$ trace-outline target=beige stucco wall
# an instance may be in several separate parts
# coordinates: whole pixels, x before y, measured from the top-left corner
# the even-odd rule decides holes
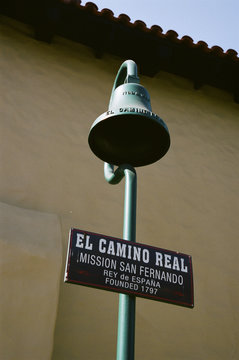
[[[22,208],[6,204],[0,202],[0,286],[1,290],[0,303],[0,359],[17,359],[32,360],[51,359],[58,302],[60,265],[62,257],[61,244],[61,233],[59,220],[56,215]]]
[[[62,245],[55,242],[59,252],[62,246],[63,264],[57,254],[55,259],[57,269],[61,264],[59,301],[54,340],[53,360],[99,359],[110,360],[115,357],[118,296],[112,293],[63,283],[63,274],[69,228],[74,227],[117,237],[122,235],[124,183],[111,187],[103,178],[103,163],[92,154],[87,143],[88,131],[95,118],[106,110],[114,78],[121,63],[120,59],[107,55],[101,60],[95,58],[90,48],[56,37],[51,45],[35,41],[28,28],[5,18],[2,22],[0,36],[2,54],[0,59],[1,75],[1,167],[0,198],[4,203],[32,211],[56,214],[61,226]],[[141,76],[141,82],[150,92],[153,111],[165,120],[170,130],[172,145],[167,155],[157,163],[137,170],[138,187],[137,241],[143,243],[190,254],[193,260],[195,293],[195,306],[193,310],[143,299],[137,299],[136,325],[136,360],[179,359],[237,359],[239,355],[238,308],[239,293],[238,276],[238,169],[239,106],[233,102],[231,95],[206,86],[195,92],[189,81],[161,72],[153,79]],[[5,360],[14,359],[10,344],[5,340]],[[11,247],[11,230],[6,243],[8,254]],[[53,312],[55,307],[50,296],[46,297]],[[39,359],[48,359],[47,355],[39,355]],[[34,343],[36,337],[33,330],[32,337]],[[54,286],[58,287],[56,274]]]

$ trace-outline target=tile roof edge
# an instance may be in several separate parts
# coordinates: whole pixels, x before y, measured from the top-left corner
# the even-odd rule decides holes
[[[201,40],[196,43],[194,43],[193,39],[189,35],[185,35],[180,38],[178,37],[178,33],[174,30],[168,29],[165,34],[162,28],[158,25],[152,25],[149,29],[143,20],[137,20],[131,23],[131,18],[126,14],[121,14],[117,17],[114,16],[114,12],[110,9],[104,8],[100,11],[98,7],[95,3],[91,2],[84,3],[86,4],[81,6],[81,0],[60,0],[62,3],[75,5],[83,10],[90,12],[98,16],[103,16],[108,19],[116,22],[120,21],[123,25],[136,28],[140,31],[147,33],[151,33],[162,38],[168,39],[179,44],[185,45],[189,47],[195,48],[200,48],[203,52],[212,54],[217,57],[221,57],[228,58],[234,61],[239,61],[239,57],[237,51],[233,49],[228,49],[224,51],[219,45],[215,45],[210,48],[205,41]]]

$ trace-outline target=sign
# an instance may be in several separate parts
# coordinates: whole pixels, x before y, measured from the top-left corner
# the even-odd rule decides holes
[[[88,286],[101,289],[133,295],[154,300],[167,302],[192,308],[194,306],[193,299],[193,286],[192,265],[191,256],[138,243],[136,243],[73,228],[70,232],[68,254],[66,263],[65,278],[65,282]]]

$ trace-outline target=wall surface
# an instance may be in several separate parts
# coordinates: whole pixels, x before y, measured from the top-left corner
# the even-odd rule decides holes
[[[0,198],[11,214],[20,211],[23,215],[18,219],[23,230],[27,227],[30,214],[39,214],[40,224],[31,221],[32,231],[23,232],[20,240],[14,239],[13,228],[7,219],[4,236],[5,261],[14,262],[17,257],[16,245],[20,241],[21,246],[18,261],[25,264],[26,250],[37,242],[47,256],[50,278],[43,282],[45,265],[38,263],[39,259],[29,261],[28,270],[32,269],[36,282],[23,283],[24,273],[20,272],[14,303],[7,298],[0,310],[5,318],[1,336],[4,347],[3,360],[15,359],[20,346],[23,359],[48,359],[53,345],[52,330],[36,341],[35,326],[31,321],[26,326],[25,317],[34,318],[21,303],[30,301],[32,291],[43,294],[45,307],[38,330],[47,329],[46,322],[53,328],[54,312],[58,303],[52,360],[100,359],[109,360],[114,359],[116,348],[118,294],[64,283],[63,277],[69,229],[73,227],[117,237],[122,237],[124,182],[112,187],[103,178],[103,163],[90,152],[87,139],[90,126],[97,116],[106,111],[114,79],[122,60],[105,54],[103,59],[96,59],[89,48],[56,37],[51,45],[34,40],[30,29],[3,17],[1,24],[1,80],[0,84],[1,132],[1,167]],[[238,303],[239,299],[238,268],[238,218],[239,106],[233,102],[230,94],[208,87],[195,91],[187,80],[161,72],[155,78],[140,77],[141,82],[150,93],[153,111],[162,117],[168,125],[172,143],[168,154],[156,164],[137,169],[138,182],[137,241],[143,243],[192,255],[194,275],[195,297],[194,310],[149,300],[137,299],[136,314],[136,360],[164,359],[168,360],[235,359],[239,358]],[[24,331],[28,327],[27,337],[18,337],[18,346],[12,348],[12,341],[20,330]],[[2,277],[12,279],[11,269],[8,265]],[[11,294],[12,284],[6,280],[2,280],[7,292]],[[12,312],[17,320],[17,330],[11,323]],[[35,345],[36,356],[29,355]],[[59,239],[59,218],[62,243]],[[33,269],[38,266],[42,267],[39,272]],[[37,228],[38,238],[33,231]],[[26,347],[31,344],[31,351]]]
[[[1,290],[0,305],[0,359],[32,359],[36,360],[51,359],[53,341],[58,302],[60,265],[62,257],[61,248],[61,231],[58,217],[53,214],[49,214],[0,203],[0,286]]]

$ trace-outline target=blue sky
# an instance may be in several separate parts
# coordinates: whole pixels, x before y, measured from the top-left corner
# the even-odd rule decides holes
[[[216,45],[220,46],[225,51],[228,49],[234,49],[239,53],[239,0],[91,0],[97,5],[99,9],[108,8],[114,12],[114,16],[118,17],[119,14],[124,13],[130,17],[132,23],[136,20],[143,20],[149,28],[153,25],[158,25],[162,28],[164,33],[171,29],[177,32],[180,38],[185,35],[190,36],[196,44],[199,40],[205,41],[209,47]],[[87,1],[82,1],[83,6]]]

